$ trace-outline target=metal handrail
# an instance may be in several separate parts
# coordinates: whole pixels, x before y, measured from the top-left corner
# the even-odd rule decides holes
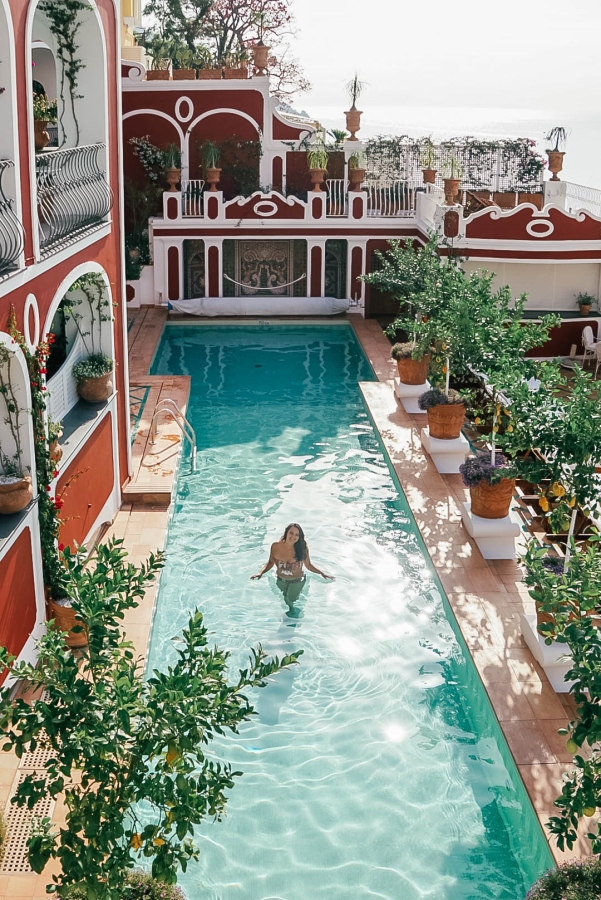
[[[181,180],[182,217],[203,217],[203,189],[206,182],[201,179]]]
[[[7,169],[14,167],[14,161],[0,158],[0,277],[17,268],[24,245],[24,230],[14,211],[14,201],[5,195],[2,185],[3,176]]]
[[[180,429],[182,433],[188,440],[192,449],[191,457],[192,467],[192,471],[196,472],[196,459],[197,451],[195,430],[173,399],[169,398],[165,398],[157,403],[154,410],[151,424],[150,435],[150,444],[155,445],[157,435],[156,422],[159,416],[163,412],[169,412]]]

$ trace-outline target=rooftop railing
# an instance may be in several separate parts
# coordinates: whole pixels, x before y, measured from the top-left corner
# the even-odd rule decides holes
[[[344,179],[329,179],[326,181],[327,195],[327,211],[326,213],[328,217],[346,217],[348,214],[348,194],[347,181]]]
[[[203,189],[206,181],[200,179],[193,179],[191,180],[182,180],[181,185],[182,217],[203,217]]]
[[[19,259],[24,248],[24,230],[14,211],[14,201],[8,199],[3,191],[2,180],[7,169],[14,167],[14,162],[10,160],[0,160],[0,278],[17,268]]]
[[[576,212],[581,210],[585,210],[590,212],[594,215],[601,218],[601,190],[568,182],[565,182],[566,186],[565,209],[570,212]]]
[[[367,216],[372,217],[410,217],[415,214],[416,204],[416,188],[405,181],[397,180],[366,181],[363,186],[367,194]]]
[[[41,256],[50,254],[104,223],[113,203],[113,195],[99,160],[100,153],[106,145],[100,143],[86,146],[45,152],[36,155],[37,197]]]

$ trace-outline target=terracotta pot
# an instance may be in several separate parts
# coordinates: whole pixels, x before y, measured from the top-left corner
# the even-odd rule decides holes
[[[173,69],[172,76],[173,80],[196,80],[196,69]]]
[[[207,184],[210,185],[209,190],[211,192],[217,192],[217,184],[220,182],[221,168],[206,168],[205,172],[205,176]]]
[[[534,205],[538,210],[542,210],[543,202],[543,194],[539,193],[530,193],[520,192],[518,195],[518,200],[519,204],[530,203]]]
[[[60,630],[68,633],[65,639],[66,645],[71,648],[79,648],[88,645],[87,636],[85,631],[74,633],[72,630],[78,623],[75,617],[75,612],[72,606],[64,605],[48,598],[48,616],[55,621],[55,627]]]
[[[546,152],[548,157],[549,169],[553,176],[550,180],[557,181],[561,180],[557,177],[557,173],[561,171],[563,166],[563,159],[565,155],[565,152],[553,150],[547,150]]]
[[[166,81],[170,80],[170,74],[168,70],[164,70],[148,70],[146,73],[146,81],[152,81],[157,80]]]
[[[105,401],[113,394],[112,371],[101,376],[94,378],[85,378],[78,381],[77,388],[80,398],[88,402],[100,402]]]
[[[248,79],[248,69],[244,67],[233,68],[225,67],[224,71],[224,75],[225,79]]]
[[[445,201],[447,205],[454,205],[459,191],[460,180],[453,178],[444,178],[444,185]]]
[[[360,128],[360,118],[363,112],[358,110],[353,106],[349,111],[345,111],[346,121],[346,128],[350,135],[347,141],[358,141],[356,133]]]
[[[170,167],[166,169],[166,180],[169,185],[169,192],[177,192],[177,185],[180,181],[181,173],[181,168]]]
[[[254,74],[258,76],[265,76],[267,72],[268,57],[270,48],[261,42],[251,48],[251,51],[253,56]]]
[[[484,481],[475,487],[470,488],[471,510],[473,514],[486,519],[498,519],[506,517],[509,513],[510,506],[515,487],[515,478],[504,478],[499,483],[491,485]]]
[[[34,141],[36,153],[42,150],[47,146],[50,141],[50,137],[46,129],[48,124],[48,120],[42,120],[34,119]]]
[[[581,304],[579,307],[580,315],[583,316],[588,316],[590,312],[591,306],[588,304]]]
[[[32,484],[30,475],[25,477],[15,482],[7,484],[0,484],[0,514],[9,515],[20,511],[26,507],[32,499]]]
[[[461,430],[465,416],[465,407],[463,403],[457,404],[442,404],[429,408],[427,412],[429,433],[432,438],[444,440],[449,440],[456,439],[460,436]]]
[[[362,190],[361,186],[365,179],[365,169],[361,168],[349,169],[348,172],[350,185],[349,189],[353,192],[358,192]]]
[[[324,182],[324,178],[327,171],[326,169],[318,168],[309,170],[313,186],[312,191],[315,192],[322,192],[321,186]]]
[[[426,381],[431,360],[431,354],[425,354],[420,361],[409,358],[397,359],[397,365],[400,381],[405,384],[412,385],[421,385]]]
[[[197,76],[198,80],[222,80],[222,69],[220,68],[210,69],[198,69]]]
[[[423,184],[435,184],[436,178],[437,170],[428,168],[422,170],[423,178]]]
[[[49,443],[49,451],[50,459],[55,463],[59,463],[63,455],[63,451],[58,442],[60,437],[62,436],[63,432],[61,431],[58,437],[54,440]]]

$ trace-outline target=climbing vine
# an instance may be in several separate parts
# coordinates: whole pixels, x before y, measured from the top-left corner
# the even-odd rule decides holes
[[[64,120],[66,106],[65,101],[65,92],[68,84],[70,105],[76,129],[76,147],[80,144],[80,128],[75,109],[75,100],[80,99],[81,95],[77,93],[79,72],[86,66],[78,56],[79,45],[77,41],[77,34],[83,23],[78,13],[93,8],[83,0],[41,0],[38,8],[48,19],[50,30],[56,41],[56,50],[58,59],[61,65],[60,88],[61,110],[59,118],[64,140],[65,133]]]

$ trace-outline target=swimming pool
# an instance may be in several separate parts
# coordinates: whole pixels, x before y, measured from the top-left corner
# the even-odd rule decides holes
[[[188,413],[198,438],[198,473],[182,463],[149,651],[149,668],[164,665],[173,653],[170,638],[183,628],[192,609],[199,606],[217,644],[232,651],[233,666],[246,665],[249,647],[260,642],[270,654],[304,649],[299,665],[280,674],[256,696],[257,717],[214,747],[217,755],[245,773],[231,793],[225,821],[205,824],[197,835],[202,857],[181,879],[190,900],[489,900],[521,900],[536,877],[553,863],[550,852],[482,686],[427,557],[407,505],[376,436],[356,383],[376,379],[348,324],[307,326],[167,326],[151,371],[193,377]],[[249,580],[268,557],[269,546],[292,520],[303,525],[314,563],[337,576],[333,584],[311,575],[291,618],[270,573],[257,583]]]

